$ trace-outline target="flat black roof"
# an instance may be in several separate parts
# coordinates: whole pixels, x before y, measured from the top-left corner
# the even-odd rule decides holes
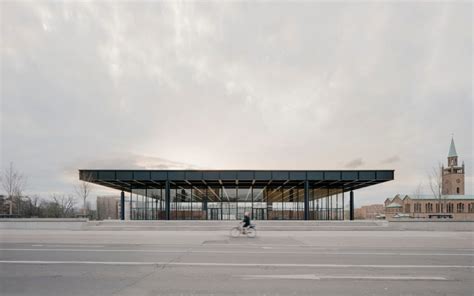
[[[284,185],[293,186],[308,181],[310,188],[343,188],[345,192],[389,181],[394,180],[394,170],[135,170],[79,169],[80,180],[86,181],[118,190],[128,191],[140,188],[161,188],[165,186],[166,181],[170,181],[172,186],[193,186],[200,187],[204,186],[249,187],[280,186]]]

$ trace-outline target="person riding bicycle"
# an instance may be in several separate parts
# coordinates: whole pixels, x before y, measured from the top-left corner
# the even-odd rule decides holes
[[[250,225],[251,225],[250,216],[249,212],[245,212],[244,215],[243,222],[242,220],[243,225],[242,226],[245,234],[246,228],[247,230]]]

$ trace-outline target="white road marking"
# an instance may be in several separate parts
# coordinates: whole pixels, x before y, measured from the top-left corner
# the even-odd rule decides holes
[[[298,274],[296,275],[248,275],[238,276],[240,277],[247,280],[266,279],[296,279],[315,280],[319,280],[322,278],[313,274]]]
[[[264,244],[255,243],[256,242],[253,238],[253,243],[238,244],[234,243],[205,243],[205,241],[198,243],[156,243],[152,244],[132,243],[127,242],[125,243],[115,242],[107,243],[107,245],[141,245],[162,247],[163,246],[185,246],[212,247],[216,246],[223,247],[256,248],[268,247],[272,247],[275,249],[282,249],[290,247],[295,247],[303,249],[318,249],[322,250],[331,249],[336,249],[342,247],[339,245],[326,245],[304,244]],[[467,251],[474,252],[474,248],[454,248],[434,247],[430,246],[430,250],[442,250],[463,251]],[[403,250],[404,249],[416,250],[417,249],[424,251],[426,251],[426,247],[411,247],[397,246],[397,249]],[[58,244],[50,245],[46,244],[43,246],[53,247],[62,247],[69,246],[66,244]],[[375,249],[379,249],[382,247],[378,247],[362,246],[364,247],[357,247],[366,250]],[[96,245],[90,245],[84,244],[80,246],[89,247],[93,247]],[[24,242],[17,242],[22,244]]]
[[[97,248],[101,248],[106,246],[100,245],[53,245],[55,244],[51,245],[35,244],[33,244],[32,247],[44,247],[42,246],[51,247],[67,247],[84,248],[92,248],[90,247]]]
[[[106,246],[100,245],[68,245],[66,247],[84,248],[92,247],[93,248],[102,248]],[[59,245],[59,247],[64,247],[64,245]]]
[[[240,276],[246,280],[269,279],[290,279],[301,280],[299,279],[308,280],[342,279],[353,280],[377,280],[414,281],[418,280],[427,281],[445,281],[449,279],[443,277],[423,276],[362,276],[344,275],[340,276],[338,275],[330,276],[310,274],[300,274],[298,275],[246,275]]]
[[[53,244],[51,245],[47,245],[47,247],[70,247],[81,248],[96,247],[94,248],[101,247],[105,247],[102,245],[74,245],[70,244],[66,245],[62,244],[63,245],[57,244]]]
[[[355,255],[400,256],[474,256],[474,253],[412,253],[390,252],[316,252],[283,251],[272,251],[268,252],[262,251],[243,251],[237,250],[233,251],[231,250],[227,251],[217,250],[188,250],[190,249],[182,250],[164,250],[142,249],[85,249],[63,248],[53,248],[49,249],[43,248],[39,249],[31,248],[0,248],[0,251],[26,251],[49,252],[120,252],[165,253],[210,253],[214,254],[218,253],[223,254],[260,254],[264,255],[269,254],[293,254],[324,255]]]
[[[453,268],[466,269],[473,269],[474,266],[462,265],[380,265],[358,264],[301,264],[267,263],[221,263],[199,262],[143,262],[121,261],[36,261],[14,260],[0,260],[0,264],[55,264],[59,265],[68,264],[99,265],[157,265],[180,266],[186,266],[193,267],[191,266],[208,267],[278,267],[325,268],[393,268],[416,269],[420,268],[433,269]]]

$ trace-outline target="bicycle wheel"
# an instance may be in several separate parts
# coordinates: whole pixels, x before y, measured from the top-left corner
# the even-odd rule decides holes
[[[247,236],[248,237],[252,238],[256,237],[256,229],[252,228],[248,228],[246,232]]]
[[[230,230],[230,235],[233,237],[237,237],[239,236],[241,232],[239,228],[237,227],[235,227]]]

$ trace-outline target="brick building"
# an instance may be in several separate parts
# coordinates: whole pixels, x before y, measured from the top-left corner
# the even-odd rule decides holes
[[[461,166],[458,166],[458,157],[454,143],[454,139],[452,139],[448,155],[448,165],[445,169],[444,165],[441,169],[442,179],[442,195],[465,195],[465,166],[463,162]]]
[[[442,195],[440,199],[432,195],[422,195],[414,197],[409,195],[400,196],[398,193],[395,197],[386,199],[385,204],[385,214],[387,219],[390,220],[400,217],[419,218],[438,218],[438,216],[456,220],[474,220],[474,195]]]
[[[362,206],[362,207],[355,209],[355,219],[370,220],[379,219],[383,217],[384,213],[384,205],[382,204],[374,204],[372,205]]]
[[[397,195],[392,198],[387,198],[384,203],[385,207],[385,214],[387,219],[390,220],[401,218],[420,218],[435,219],[442,218],[458,220],[470,220],[474,221],[474,195],[465,195],[465,168],[464,163],[458,167],[458,157],[453,139],[452,138],[448,156],[448,167],[441,167],[441,194],[437,196],[433,195]]]

